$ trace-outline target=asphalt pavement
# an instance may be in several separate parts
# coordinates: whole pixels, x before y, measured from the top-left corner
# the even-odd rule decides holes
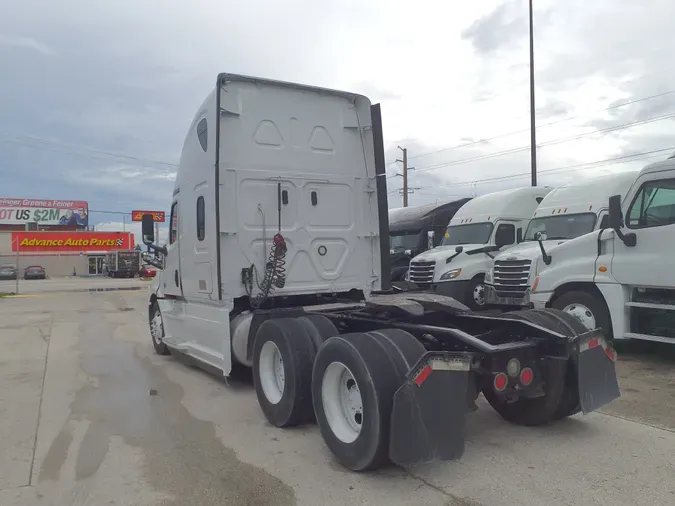
[[[353,474],[340,467],[325,448],[315,425],[284,430],[269,426],[261,413],[249,378],[244,374],[226,382],[172,358],[155,355],[147,330],[146,291],[88,293],[47,291],[24,297],[0,299],[0,435],[0,504],[4,506],[79,505],[273,506],[308,505],[496,505],[675,505],[675,432],[672,362],[643,350],[619,358],[620,384],[625,395],[600,413],[574,417],[544,428],[516,427],[501,420],[481,398],[478,411],[469,415],[466,453],[459,462],[426,464],[405,470],[393,467],[374,473]],[[120,280],[127,289],[140,281]],[[79,283],[101,288],[107,284]]]

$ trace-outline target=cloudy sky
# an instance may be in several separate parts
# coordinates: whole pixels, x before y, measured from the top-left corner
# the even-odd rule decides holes
[[[435,0],[416,2],[393,0],[300,0],[240,2],[229,0],[158,0],[102,2],[79,0],[25,0],[0,6],[0,196],[88,200],[91,219],[101,229],[122,229],[122,213],[139,208],[167,210],[185,130],[219,71],[241,73],[357,91],[382,104],[390,189],[390,207],[399,207],[398,146],[407,147],[412,167],[410,206],[530,184],[527,0],[486,0],[469,4]],[[672,25],[675,3],[665,0],[628,1],[535,0],[536,63],[539,185],[555,185],[604,172],[634,169],[675,152],[675,96]]]

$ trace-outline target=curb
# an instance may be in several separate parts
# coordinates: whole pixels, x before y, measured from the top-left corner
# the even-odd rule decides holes
[[[75,293],[98,292],[123,291],[136,291],[147,290],[149,286],[133,286],[131,287],[119,287],[97,288],[78,288],[68,289],[26,294],[4,293],[0,293],[0,298],[4,298],[8,299],[13,298],[32,298],[48,296],[63,293],[70,293],[77,292]]]

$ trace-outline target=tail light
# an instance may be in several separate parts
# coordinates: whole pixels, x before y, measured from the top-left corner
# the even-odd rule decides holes
[[[503,373],[498,373],[494,378],[494,389],[499,392],[505,390],[508,385],[508,377]]]

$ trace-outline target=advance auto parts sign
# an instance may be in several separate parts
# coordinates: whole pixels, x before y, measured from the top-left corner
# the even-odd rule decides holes
[[[28,251],[37,252],[86,252],[93,251],[126,250],[134,249],[133,233],[106,232],[12,232],[12,251],[24,252]]]
[[[88,226],[88,203],[84,201],[43,200],[14,198],[0,198],[0,224],[6,224],[19,225],[29,223],[36,223],[44,225]]]

